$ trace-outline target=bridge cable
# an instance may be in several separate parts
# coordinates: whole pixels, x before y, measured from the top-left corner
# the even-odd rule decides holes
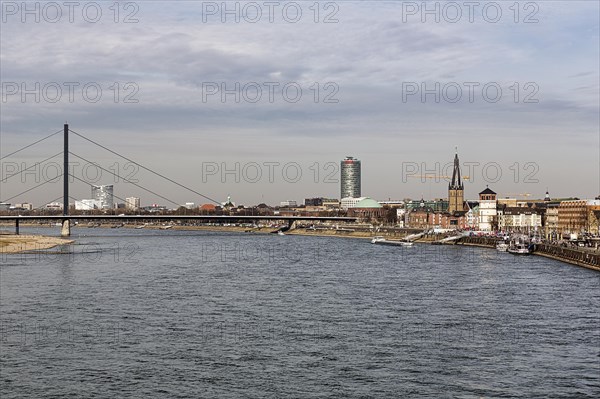
[[[0,182],[5,182],[10,178],[16,175],[22,174],[23,172],[28,170],[37,165],[40,165],[49,160],[63,153],[62,152],[62,151],[40,162],[35,163],[29,167],[6,177],[4,179],[0,180]]]
[[[32,212],[43,208],[50,203],[52,203],[59,200],[63,198],[62,196],[59,197],[45,204],[35,208],[27,212]]]
[[[126,182],[134,185],[165,200],[179,206],[182,205],[165,197],[136,183],[132,181],[122,177],[119,175],[96,164],[95,165],[100,169],[109,173],[121,179]],[[92,162],[74,153],[69,151],[70,154],[89,163],[93,163]],[[91,184],[87,182],[74,176],[77,179],[83,181],[88,184]]]
[[[110,149],[82,135],[70,129],[69,131],[86,140],[126,160],[144,169],[185,189],[196,194],[217,204],[221,206],[221,203],[205,195],[200,193],[197,191],[175,181],[161,174],[138,163]]]
[[[11,200],[37,188],[50,182],[54,182],[58,181],[56,180],[53,181],[51,178],[51,180],[47,180],[37,185],[18,194],[9,198],[0,201],[1,202],[7,202]]]
[[[58,131],[37,141],[19,149],[11,153],[0,158],[0,160],[2,160],[23,150],[28,148],[45,140],[59,133],[65,131],[62,129]]]

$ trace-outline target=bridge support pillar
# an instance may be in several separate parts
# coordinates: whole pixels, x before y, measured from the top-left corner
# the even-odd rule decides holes
[[[69,237],[70,235],[70,221],[69,219],[65,219],[62,221],[61,236],[64,237]]]
[[[296,229],[297,225],[296,222],[298,221],[294,220],[288,220],[288,227],[286,231],[292,231],[290,230]]]
[[[20,234],[20,230],[19,221],[17,218],[15,221],[15,234],[18,235]]]

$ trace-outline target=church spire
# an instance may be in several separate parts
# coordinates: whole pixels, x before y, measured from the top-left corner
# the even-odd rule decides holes
[[[463,185],[461,180],[460,165],[458,156],[457,149],[456,150],[454,161],[454,167],[453,171],[452,180],[449,188],[454,189],[463,189]]]

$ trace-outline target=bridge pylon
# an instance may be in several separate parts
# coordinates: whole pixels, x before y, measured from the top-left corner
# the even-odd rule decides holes
[[[64,125],[63,167],[63,216],[69,216],[69,150],[68,136],[69,128],[67,122]],[[62,220],[61,236],[66,237],[70,236],[70,221],[67,217]]]

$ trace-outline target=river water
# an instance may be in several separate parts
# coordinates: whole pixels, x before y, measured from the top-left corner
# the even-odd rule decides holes
[[[31,397],[209,397],[449,397],[472,398],[598,397],[600,393],[600,275],[596,272],[536,256],[519,257],[489,249],[423,245],[408,248],[379,246],[357,239],[199,232],[74,228],[73,236],[78,244],[63,248],[64,254],[4,255],[0,260],[0,395],[3,399]],[[23,232],[59,233],[55,230],[23,228]]]

